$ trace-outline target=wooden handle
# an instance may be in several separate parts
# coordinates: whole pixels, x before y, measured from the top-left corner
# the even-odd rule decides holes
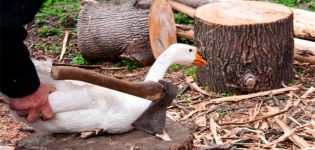
[[[163,92],[163,85],[152,81],[142,82],[130,82],[118,79],[98,73],[86,70],[80,68],[64,66],[53,66],[51,72],[51,77],[56,80],[77,80],[86,82],[104,87],[132,95],[140,97],[151,100],[156,100],[160,98]]]

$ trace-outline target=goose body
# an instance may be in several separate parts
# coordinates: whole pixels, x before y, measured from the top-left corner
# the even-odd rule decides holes
[[[53,119],[46,121],[39,120],[34,123],[28,123],[24,118],[16,117],[20,120],[26,123],[39,131],[51,133],[66,133],[88,131],[98,128],[110,133],[120,133],[128,131],[133,128],[132,124],[146,109],[151,103],[151,101],[143,98],[138,97],[117,91],[84,82],[71,80],[55,80],[51,79],[50,74],[52,63],[50,62],[44,62],[33,60],[41,81],[55,87],[57,90],[49,95],[49,102],[55,115]],[[193,46],[182,44],[173,44],[161,54],[151,68],[145,80],[146,81],[157,81],[163,78],[164,75],[169,66],[174,63],[187,65],[194,64],[198,66],[205,62],[197,53],[198,50]]]

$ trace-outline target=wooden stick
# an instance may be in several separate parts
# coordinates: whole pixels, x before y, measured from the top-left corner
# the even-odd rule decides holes
[[[63,44],[61,54],[59,60],[59,62],[62,60],[64,55],[66,51],[66,45],[68,40],[69,32],[70,31],[65,31],[65,36],[63,42]]]
[[[213,104],[217,104],[225,102],[237,102],[243,100],[252,98],[256,97],[269,95],[271,92],[274,96],[275,95],[289,91],[295,91],[300,89],[301,85],[296,85],[294,86],[283,88],[272,90],[266,91],[255,93],[245,95],[241,95],[228,97],[224,97],[210,100],[206,102],[205,103],[204,101],[205,105]]]
[[[215,140],[216,144],[223,144],[222,140],[221,139],[217,134],[217,128],[216,130],[217,126],[217,125],[212,117],[210,119],[210,129],[213,136]]]
[[[52,69],[51,74],[52,78],[56,80],[77,80],[86,82],[90,83],[115,90],[136,96],[151,100],[158,100],[161,96],[163,92],[163,86],[159,83],[154,82],[150,81],[146,82],[130,82],[114,78],[98,73],[86,70],[80,68],[63,66],[54,66]]]
[[[294,133],[296,131],[294,130],[292,131],[285,123],[278,119],[276,119],[277,124],[281,127],[285,134],[290,135],[288,136],[291,141],[295,144],[301,148],[309,148],[310,146],[306,141],[298,136]],[[302,126],[304,127],[310,124],[307,124]],[[297,127],[300,128],[302,127]]]

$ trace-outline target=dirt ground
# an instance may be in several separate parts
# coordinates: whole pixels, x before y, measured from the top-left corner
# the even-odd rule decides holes
[[[270,93],[264,96],[257,96],[249,99],[245,99],[235,102],[223,102],[215,104],[206,104],[217,98],[226,96],[230,96],[234,93],[211,93],[204,87],[200,87],[203,91],[198,90],[195,83],[187,82],[188,77],[187,71],[191,67],[177,68],[170,68],[165,75],[165,80],[171,81],[179,87],[179,93],[172,106],[168,108],[167,116],[173,120],[186,124],[194,125],[194,149],[269,149],[273,148],[284,149],[297,149],[315,146],[315,92],[305,95],[308,89],[315,86],[315,65],[311,65],[298,62],[295,62],[295,78],[289,86],[300,85],[297,90],[291,90],[278,94]],[[4,146],[14,146],[16,142],[26,136],[35,132],[34,130],[10,116],[7,105],[4,101],[0,100],[0,150],[9,148]],[[32,58],[39,59],[51,59],[57,61],[60,52],[47,51],[42,48],[49,47],[53,49],[53,45],[61,45],[63,37],[40,37],[31,30],[39,27],[31,25],[26,43],[30,50]],[[125,70],[123,66],[117,66],[117,62],[105,62],[97,65],[102,66],[91,70],[118,78],[130,81],[139,81],[143,80],[150,67],[143,67],[132,70]],[[69,38],[69,42],[71,46],[67,52],[62,62],[57,63],[69,64],[78,51],[77,45],[76,36],[71,34]],[[65,30],[76,27],[72,25]],[[51,18],[51,21],[56,18]]]

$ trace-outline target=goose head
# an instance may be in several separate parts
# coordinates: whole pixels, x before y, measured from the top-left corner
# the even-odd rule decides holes
[[[192,65],[200,67],[206,66],[207,64],[207,62],[199,55],[197,47],[185,44],[184,44],[177,43],[172,45],[162,54],[168,55],[170,58],[167,59],[173,64]]]
[[[169,66],[173,64],[192,65],[200,67],[208,65],[207,64],[207,63],[198,53],[198,49],[194,46],[189,45],[185,44],[175,43],[177,44],[173,44],[166,49],[157,59],[153,65],[150,69],[145,81],[151,81],[158,82],[158,80],[162,79],[165,73]]]

